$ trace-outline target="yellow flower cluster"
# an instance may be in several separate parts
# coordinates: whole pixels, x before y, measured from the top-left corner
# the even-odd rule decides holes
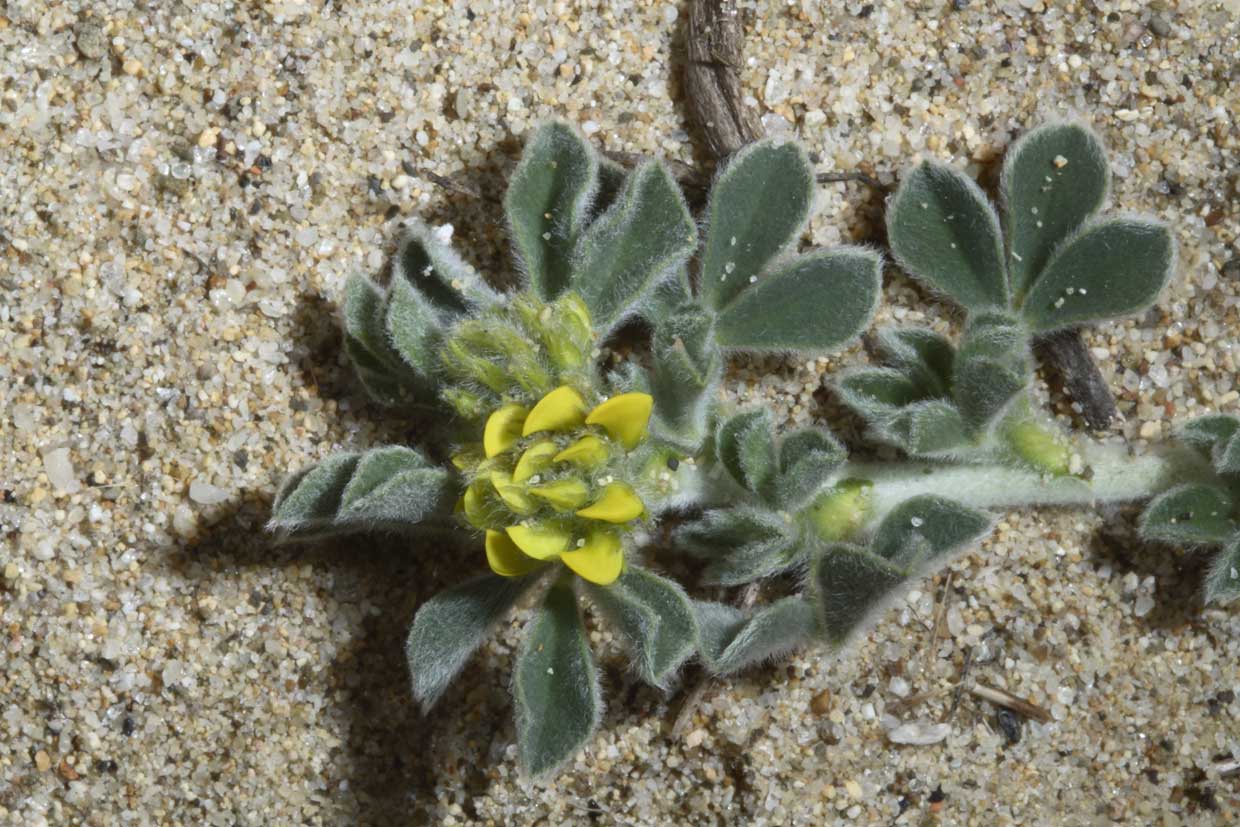
[[[612,583],[624,569],[620,527],[644,515],[644,503],[632,487],[605,474],[594,477],[616,457],[633,450],[645,438],[653,401],[649,394],[634,392],[611,397],[590,410],[580,393],[566,384],[544,395],[531,409],[518,404],[505,404],[490,415],[484,427],[482,450],[486,457],[474,466],[475,478],[463,496],[459,507],[470,524],[486,531],[486,556],[493,571],[504,576],[521,576],[558,559],[583,578],[602,585]]]

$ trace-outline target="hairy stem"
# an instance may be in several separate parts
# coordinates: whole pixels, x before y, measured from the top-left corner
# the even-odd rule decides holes
[[[1213,479],[1209,464],[1195,451],[1178,445],[1162,446],[1136,457],[1123,445],[1090,443],[1082,451],[1085,470],[1079,475],[1048,475],[1009,465],[947,465],[921,462],[849,463],[842,469],[841,478],[868,481],[871,485],[867,526],[877,522],[897,505],[914,496],[935,494],[978,508],[1006,508],[1041,505],[1087,505],[1145,500],[1179,483]]]

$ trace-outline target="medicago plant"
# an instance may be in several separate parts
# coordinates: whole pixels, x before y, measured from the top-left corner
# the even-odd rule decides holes
[[[1144,537],[1182,543],[1226,545],[1206,588],[1219,601],[1240,594],[1240,539],[1234,519],[1240,488],[1240,420],[1213,416],[1188,425],[1183,445],[1141,456],[1062,433],[1030,400],[1032,335],[1136,312],[1150,305],[1173,271],[1174,245],[1168,229],[1143,217],[1096,217],[1109,185],[1105,157],[1093,134],[1076,125],[1050,125],[1025,136],[1009,153],[1003,172],[1004,222],[973,182],[950,167],[927,162],[908,173],[889,206],[889,234],[896,259],[908,273],[962,305],[969,315],[958,343],[922,328],[880,331],[882,365],[843,374],[834,389],[867,422],[869,438],[902,451],[898,461],[857,461],[826,428],[778,434],[769,411],[729,411],[716,393],[730,351],[826,354],[853,340],[873,316],[880,289],[881,256],[857,247],[797,252],[813,199],[813,167],[796,143],[764,141],[736,153],[716,179],[699,227],[665,166],[650,161],[628,172],[596,154],[567,124],[550,123],[532,135],[503,201],[522,284],[513,294],[497,293],[432,230],[415,223],[403,233],[386,286],[355,276],[345,290],[346,347],[366,388],[386,404],[433,409],[443,431],[423,448],[397,446],[335,456],[288,479],[276,499],[271,526],[287,539],[375,529],[408,532],[429,552],[454,535],[477,553],[478,575],[426,601],[415,617],[407,645],[415,698],[427,709],[435,703],[499,619],[520,601],[533,606],[512,681],[520,761],[534,778],[551,772],[585,744],[601,716],[599,684],[581,613],[584,604],[625,640],[635,673],[655,687],[667,687],[690,656],[722,675],[814,641],[840,646],[904,585],[987,533],[990,507],[1154,499],[1141,522]],[[682,586],[647,565],[656,549],[700,557],[704,584],[738,585],[792,571],[800,590],[751,611],[690,598]],[[653,331],[649,355],[609,370],[601,349],[622,323],[640,316]],[[444,463],[430,459],[439,443],[453,446]]]

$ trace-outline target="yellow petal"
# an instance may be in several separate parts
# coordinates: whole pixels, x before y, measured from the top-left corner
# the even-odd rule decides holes
[[[492,413],[485,424],[483,443],[486,457],[493,457],[507,450],[520,438],[522,425],[527,417],[527,409],[518,404],[507,404]]]
[[[549,440],[544,440],[534,444],[525,451],[518,461],[512,476],[514,482],[522,483],[549,467],[558,450],[556,444]]]
[[[596,406],[585,419],[585,423],[603,426],[611,438],[621,443],[628,450],[635,448],[645,435],[653,404],[653,398],[648,394],[637,392],[630,392],[613,397]]]
[[[482,481],[476,481],[467,488],[459,503],[468,523],[476,528],[485,528],[487,520],[487,513],[484,499],[486,486]]]
[[[531,557],[541,560],[552,558],[568,549],[572,540],[570,532],[559,525],[545,522],[536,522],[529,524],[519,524],[506,528],[507,534],[520,550]]]
[[[609,456],[608,448],[601,439],[592,435],[586,435],[552,457],[554,462],[571,462],[585,469],[594,468],[606,462]]]
[[[503,531],[487,531],[485,545],[487,560],[492,570],[501,576],[514,577],[526,574],[544,564],[524,554]]]
[[[596,502],[586,508],[580,510],[575,513],[581,517],[615,523],[623,523],[639,517],[644,511],[644,506],[641,500],[631,487],[624,483],[616,482],[607,485]]]
[[[501,471],[493,471],[490,475],[491,482],[501,499],[516,513],[522,515],[532,514],[537,509],[537,505],[528,495],[524,486],[513,483],[511,475]]]
[[[575,479],[564,479],[541,485],[528,487],[528,492],[547,501],[558,510],[569,511],[579,508],[589,500],[589,489],[583,481]]]
[[[551,430],[563,430],[581,425],[585,419],[586,409],[584,399],[572,388],[566,385],[557,388],[546,395],[536,404],[525,419],[522,434],[526,436],[537,432]]]
[[[609,585],[618,578],[623,568],[624,560],[619,536],[615,531],[599,530],[591,533],[583,545],[574,550],[561,554],[560,559],[571,569],[581,577],[599,585]]]

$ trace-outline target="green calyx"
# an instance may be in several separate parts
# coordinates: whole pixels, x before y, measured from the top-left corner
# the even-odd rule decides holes
[[[1007,444],[1020,459],[1034,468],[1053,475],[1060,476],[1069,474],[1071,467],[1071,447],[1062,435],[1031,419],[1023,419],[1006,427],[1004,434]]]
[[[812,530],[819,539],[829,542],[840,541],[852,538],[866,522],[870,511],[870,491],[873,485],[868,480],[848,479],[840,482],[817,497],[806,510]]]
[[[439,351],[439,359],[447,380],[440,396],[463,418],[476,419],[485,414],[486,408],[505,399],[536,400],[560,385],[568,384],[584,392],[592,385],[589,370],[595,339],[588,311],[579,297],[570,293],[547,304],[530,295],[521,295],[506,305],[498,305],[460,322],[449,332]]]

